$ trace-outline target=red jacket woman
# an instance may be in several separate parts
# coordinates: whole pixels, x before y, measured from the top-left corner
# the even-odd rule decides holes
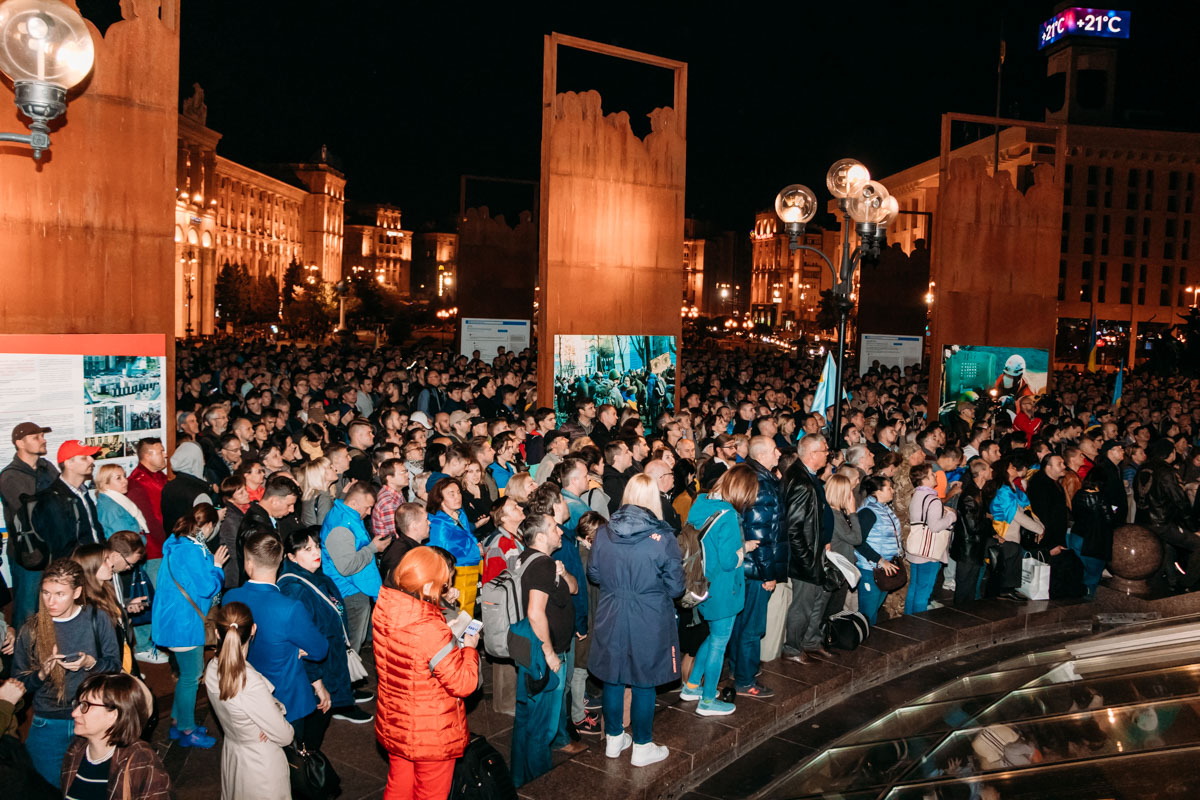
[[[469,737],[463,700],[478,687],[479,663],[476,635],[464,638],[464,647],[459,646],[436,602],[453,581],[453,573],[442,556],[428,547],[417,547],[405,555],[396,571],[397,589],[383,588],[374,612],[373,625],[378,682],[376,736],[391,756],[386,798],[425,796],[422,791],[443,796],[449,793],[454,762],[463,753]]]

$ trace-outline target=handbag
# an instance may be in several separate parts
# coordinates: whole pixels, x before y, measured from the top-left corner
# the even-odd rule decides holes
[[[898,526],[893,525],[898,550],[898,554],[889,561],[898,568],[893,574],[888,574],[878,565],[873,570],[873,581],[879,590],[883,592],[891,592],[899,590],[907,584],[908,578],[908,572],[903,557],[904,548],[900,539]]]
[[[930,506],[934,496],[930,495],[925,498],[927,502],[922,507],[922,520],[910,522],[910,531],[907,537],[905,551],[910,557],[914,555],[934,561],[941,561],[946,555],[952,534],[952,529],[934,532],[930,530],[926,518]]]
[[[297,800],[327,800],[341,795],[341,784],[340,779],[329,760],[319,749],[310,751],[301,745],[289,744],[283,748],[288,765],[292,796]]]
[[[210,608],[210,616],[206,616],[190,596],[177,581],[172,574],[172,581],[197,614],[202,620],[204,631],[204,647],[215,647],[218,641],[218,637],[215,623],[211,617],[212,611]]]
[[[294,573],[290,572],[280,578],[291,577],[302,582],[327,603],[337,614],[342,627],[344,641],[346,646],[347,664],[351,683],[367,678],[368,674],[360,654],[352,648],[342,616],[342,612],[328,596],[307,579]]]

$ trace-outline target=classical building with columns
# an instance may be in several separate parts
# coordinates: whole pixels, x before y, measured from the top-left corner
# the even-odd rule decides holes
[[[343,258],[343,271],[348,273],[361,269],[371,272],[379,283],[395,290],[402,296],[410,295],[413,232],[402,228],[402,213],[400,209],[386,204],[349,204],[346,208],[345,243]]]
[[[341,280],[344,233],[345,176],[331,161],[324,146],[312,162],[278,165],[261,172],[215,154],[221,134],[207,127],[203,90],[196,84],[193,95],[185,101],[179,119],[175,211],[176,336],[211,335],[220,325],[213,300],[217,273],[225,263],[244,265],[251,276],[272,275],[281,285],[286,267],[295,260],[327,282]]]

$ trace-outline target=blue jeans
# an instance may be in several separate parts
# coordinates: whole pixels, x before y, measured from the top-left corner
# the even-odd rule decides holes
[[[198,684],[204,667],[204,648],[199,646],[186,651],[175,652],[179,670],[179,675],[175,689],[171,715],[179,731],[185,733],[191,732],[196,726],[194,716]]]
[[[631,723],[632,739],[635,744],[649,744],[652,740],[652,728],[655,700],[655,687],[643,687],[631,686]],[[605,683],[603,687],[602,702],[605,735],[618,736],[623,732],[623,715],[624,685]]]
[[[42,573],[38,571],[28,571],[10,559],[9,563],[13,585],[12,589],[14,600],[13,620],[12,625],[17,631],[28,618],[37,612],[39,606],[40,586]]]
[[[529,696],[527,688],[527,679],[532,674],[522,666],[517,667],[515,715],[512,733],[511,768],[514,785],[518,787],[549,771],[552,766],[551,752],[553,742],[560,728],[565,687],[569,674],[565,668],[566,653],[558,655],[563,664],[557,673],[553,673],[545,689],[535,695]]]
[[[702,700],[712,700],[716,698],[726,649],[731,636],[736,615],[716,620],[708,620],[709,635],[698,649],[692,671],[687,678],[689,685],[702,687]]]
[[[61,771],[65,755],[74,737],[74,720],[46,718],[34,715],[25,746],[35,768],[43,778],[57,788],[61,788]]]
[[[570,742],[568,731],[568,721],[571,704],[570,698],[572,682],[574,678],[575,646],[576,640],[572,636],[572,642],[565,656],[560,657],[563,665],[560,677],[562,684],[562,701],[557,730],[552,745],[552,750],[567,746]]]
[[[1066,536],[1066,545],[1079,556],[1083,564],[1084,570],[1084,576],[1083,580],[1086,588],[1088,598],[1094,597],[1096,590],[1101,579],[1106,565],[1104,560],[1082,555],[1083,538],[1075,534],[1069,532]]]
[[[931,562],[915,563],[909,562],[910,578],[906,597],[905,614],[913,614],[922,612],[926,610],[939,573],[942,566],[941,562],[933,561]]]
[[[874,580],[872,568],[865,568],[859,567],[861,578],[858,587],[858,609],[873,627],[876,623],[878,612],[888,593],[880,590]]]
[[[733,625],[730,642],[730,659],[733,663],[734,676],[736,688],[743,689],[754,686],[760,663],[760,644],[766,630],[767,607],[771,593],[763,589],[763,582],[747,578],[745,582],[745,602],[743,608],[736,617]]]

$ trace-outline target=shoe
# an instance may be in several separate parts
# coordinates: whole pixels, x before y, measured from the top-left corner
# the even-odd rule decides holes
[[[814,649],[807,651],[810,656],[816,656],[826,658],[835,658],[834,654],[824,647],[821,646]]]
[[[738,688],[735,693],[739,696],[744,696],[762,699],[773,697],[775,693],[771,689],[760,684],[756,684],[745,688]]]
[[[816,659],[804,652],[801,652],[797,654],[790,654],[785,656],[785,659],[797,663],[804,665],[809,665],[816,663]]]
[[[608,758],[616,758],[627,749],[632,746],[632,738],[630,734],[624,732],[617,736],[607,735],[605,737],[606,742],[605,753]]]
[[[574,741],[557,750],[560,752],[572,756],[586,751],[588,748],[587,744],[581,741]]]
[[[928,600],[927,610],[932,610],[944,607],[944,604],[936,600]]]
[[[734,704],[723,702],[715,698],[711,700],[701,700],[696,710],[696,714],[703,716],[722,716],[732,714],[735,710]]]
[[[646,766],[663,760],[667,758],[669,754],[669,750],[666,746],[656,744],[650,743],[633,745],[633,751],[631,759],[632,765],[636,767]]]
[[[600,711],[602,708],[602,699],[599,697],[594,697],[589,695],[585,695],[584,710],[587,711]]]
[[[375,693],[367,689],[354,689],[353,694],[354,702],[359,704],[369,702],[375,698]]]
[[[585,718],[580,722],[575,724],[576,728],[581,734],[588,735],[598,735],[602,733],[602,726],[599,715],[589,714],[585,711]]]
[[[169,657],[161,651],[156,649],[151,651],[143,651],[135,653],[135,659],[141,663],[154,664],[165,664],[169,663]]]
[[[1018,602],[1025,602],[1028,598],[1014,590],[1009,590],[999,594],[997,598]]]
[[[374,715],[359,708],[355,705],[351,705],[336,709],[332,715],[333,719],[337,719],[346,721],[357,724],[361,724],[369,722],[374,719]]]
[[[216,742],[215,738],[199,732],[199,728],[194,730],[186,734],[180,736],[176,741],[179,746],[187,748],[210,749],[214,746]]]
[[[699,686],[691,689],[686,682],[681,684],[680,695],[680,699],[686,702],[701,700],[701,690]]]
[[[179,730],[176,725],[173,724],[169,730],[169,736],[170,740],[175,741],[179,740],[184,735]],[[194,732],[198,732],[202,735],[207,735],[208,732],[206,726],[198,726],[192,730]]]

